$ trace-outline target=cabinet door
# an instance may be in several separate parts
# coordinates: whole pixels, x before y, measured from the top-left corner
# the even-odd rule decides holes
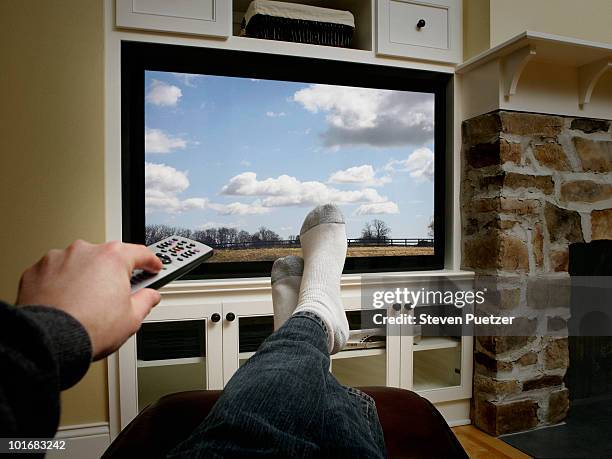
[[[393,327],[387,328],[379,322],[389,315],[395,316],[397,312],[391,309],[362,309],[361,304],[361,296],[343,298],[350,329],[349,338],[346,348],[331,357],[331,373],[344,385],[353,387],[364,386],[385,386],[400,387],[400,332],[393,332]]]
[[[231,34],[231,1],[226,0],[116,0],[116,23],[118,27],[130,28],[187,34],[227,37]]]
[[[418,336],[414,336],[414,329],[408,330],[410,326],[406,325],[402,334],[402,364],[401,387],[412,390],[434,403],[471,398],[472,352],[472,338],[459,336],[440,336],[436,333],[428,333],[424,327]]]
[[[223,303],[223,377],[225,385],[242,364],[255,353],[259,346],[273,331],[273,308],[271,300],[254,300],[252,301],[232,301]]]
[[[185,299],[177,302],[164,298],[146,319],[138,333],[122,346],[119,353],[120,373],[121,420],[122,428],[134,418],[138,412],[164,395],[187,390],[219,389],[223,388],[221,304],[194,304]]]
[[[412,58],[423,60],[449,62],[457,63],[461,61],[462,44],[461,25],[461,0],[377,0],[377,11],[376,49],[378,54]]]

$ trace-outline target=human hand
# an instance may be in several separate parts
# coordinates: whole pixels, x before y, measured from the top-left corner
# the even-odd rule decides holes
[[[132,271],[137,268],[156,273],[161,269],[162,265],[159,259],[144,246],[117,242],[113,242],[97,245],[78,240],[64,250],[51,250],[40,260],[23,273],[20,283],[17,301],[17,305],[41,305],[53,307],[64,311],[79,321],[87,331],[91,340],[94,360],[100,359],[115,351],[133,334],[138,331],[142,322],[151,310],[160,300],[160,294],[152,289],[142,289],[132,295],[130,281]]]

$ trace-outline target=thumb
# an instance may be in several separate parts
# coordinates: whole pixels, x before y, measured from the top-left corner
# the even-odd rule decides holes
[[[154,306],[155,306],[161,301],[161,296],[157,290],[145,288],[140,290],[131,296],[132,307],[134,316],[138,321],[138,326],[144,320]]]

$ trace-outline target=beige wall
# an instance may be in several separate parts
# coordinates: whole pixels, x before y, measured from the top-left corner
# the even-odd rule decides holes
[[[519,33],[528,30],[567,36],[593,41],[612,43],[612,0],[490,0],[491,20],[490,26],[492,47]]]
[[[490,0],[463,0],[463,58],[466,60],[488,49],[490,44]]]
[[[101,0],[1,0],[0,7],[0,182],[1,247],[3,254],[0,279],[0,298],[13,302],[20,273],[50,248],[67,246],[75,237],[96,241],[104,241],[104,150],[103,111],[104,103],[103,42],[103,6]],[[108,420],[107,403],[106,371],[104,361],[94,364],[83,381],[63,395],[62,425]]]

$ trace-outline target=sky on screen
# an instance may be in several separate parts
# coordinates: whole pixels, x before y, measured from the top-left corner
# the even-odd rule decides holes
[[[322,203],[334,202],[340,205],[346,217],[348,237],[358,237],[365,222],[378,217],[389,225],[395,238],[425,237],[433,211],[433,124],[434,98],[432,94],[227,77],[193,75],[146,71],[145,77],[145,148],[146,218],[148,224],[161,223],[193,229],[222,226],[232,226],[252,232],[263,225],[285,237],[298,234],[303,218],[310,208]]]

